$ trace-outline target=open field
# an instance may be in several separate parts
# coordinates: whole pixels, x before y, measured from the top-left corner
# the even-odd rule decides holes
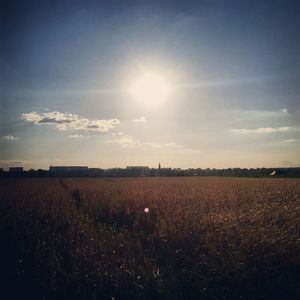
[[[4,288],[0,291],[10,296],[1,299],[24,299],[26,295],[30,299],[293,299],[300,297],[300,179],[290,179],[188,178],[77,179],[10,179],[0,181],[0,238],[1,282]]]

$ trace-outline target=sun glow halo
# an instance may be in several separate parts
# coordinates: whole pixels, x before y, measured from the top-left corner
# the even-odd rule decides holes
[[[170,87],[166,79],[162,75],[154,73],[148,72],[145,73],[134,81],[133,82],[130,88],[130,92],[133,97],[139,102],[141,102],[145,105],[150,106],[155,106],[159,105],[163,102],[169,97],[170,91]]]

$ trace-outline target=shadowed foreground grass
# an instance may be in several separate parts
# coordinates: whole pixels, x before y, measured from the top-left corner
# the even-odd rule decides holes
[[[196,178],[132,178],[125,179],[53,179],[1,180],[0,185],[0,251],[1,269],[2,299],[136,299],[296,299],[300,296],[300,180],[280,179]]]

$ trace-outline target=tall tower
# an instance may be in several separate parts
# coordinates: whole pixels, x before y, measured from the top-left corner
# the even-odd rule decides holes
[[[162,169],[161,168],[161,165],[159,161],[158,170]]]

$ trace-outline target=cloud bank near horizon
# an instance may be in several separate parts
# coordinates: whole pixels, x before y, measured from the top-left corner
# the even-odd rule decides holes
[[[172,149],[176,149],[185,151],[198,152],[198,150],[185,147],[174,142],[163,143],[153,142],[143,142],[131,136],[127,135],[126,136],[122,136],[119,138],[110,140],[106,140],[106,143],[112,144],[116,144],[122,147],[123,148],[159,148]]]

